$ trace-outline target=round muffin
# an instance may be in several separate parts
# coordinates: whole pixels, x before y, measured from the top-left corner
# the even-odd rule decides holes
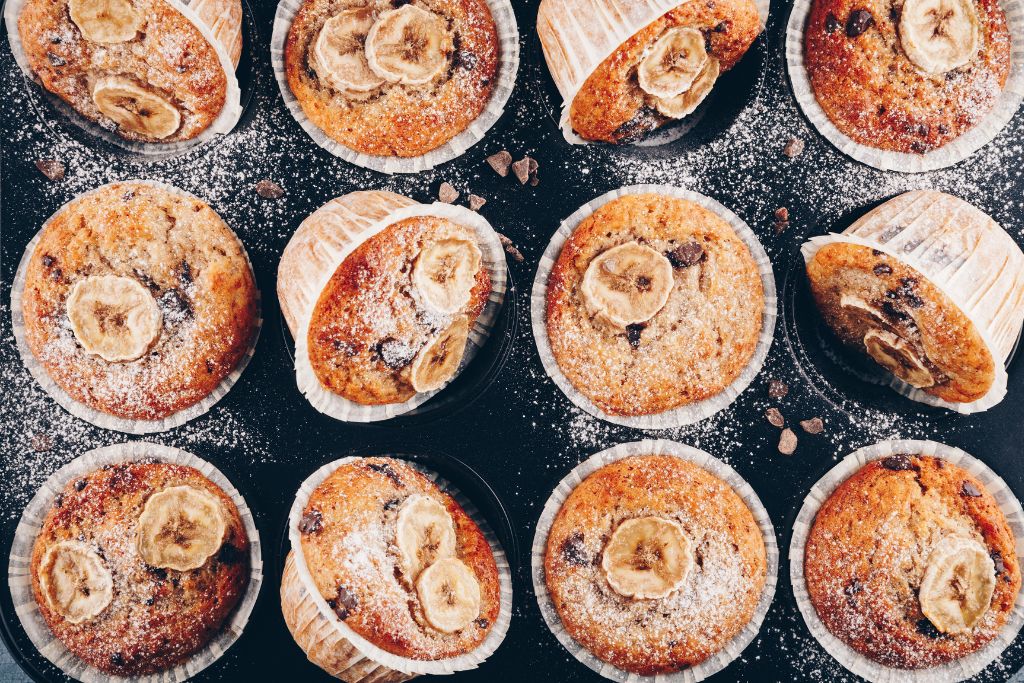
[[[681,4],[648,25],[620,46],[596,68],[583,84],[571,103],[569,121],[573,130],[584,139],[619,144],[637,142],[661,126],[689,115],[709,93],[719,75],[731,69],[743,56],[763,29],[754,0],[699,0]]]
[[[224,221],[205,202],[144,183],[113,183],[75,199],[50,219],[28,261],[22,305],[27,346],[55,383],[76,401],[119,418],[156,421],[204,400],[235,368],[252,344],[258,321],[258,298],[254,278],[242,245]]]
[[[57,95],[81,115],[128,140],[143,142],[176,142],[192,139],[210,126],[224,108],[228,94],[228,79],[216,50],[193,23],[164,0],[27,0],[18,17],[18,32],[30,67],[45,89]]]
[[[411,3],[387,0],[306,0],[292,21],[283,51],[289,87],[308,118],[332,140],[360,153],[398,157],[417,157],[441,146],[466,129],[484,109],[493,89],[498,63],[498,33],[485,0],[416,0]]]
[[[949,662],[980,650],[993,639],[1008,620],[1022,582],[1013,533],[996,501],[978,480],[963,469],[939,458],[898,454],[868,464],[840,485],[820,508],[806,543],[804,573],[812,605],[828,630],[858,652],[886,666],[907,669],[926,668]]]
[[[577,227],[562,249],[548,279],[546,324],[554,359],[573,387],[607,414],[629,416],[656,414],[717,395],[737,378],[753,354],[761,331],[764,294],[758,268],[746,245],[721,217],[691,201],[655,194],[624,195],[600,207]]]
[[[468,341],[468,335],[490,296],[491,285],[474,230],[437,216],[418,216],[399,220],[360,244],[340,265],[321,292],[312,311],[307,338],[309,362],[317,378],[326,389],[349,400],[366,405],[404,402],[418,393],[441,388],[457,373]]]
[[[419,660],[452,659],[472,651],[485,640],[500,612],[500,582],[493,553],[481,531],[457,503],[420,472],[395,458],[352,458],[337,469],[311,493],[300,520],[301,552],[317,590],[345,624],[372,644],[400,657]],[[290,586],[301,580],[291,560],[282,582],[283,611],[290,630],[305,650],[318,644],[306,641],[306,624],[295,622]]]
[[[178,666],[212,640],[243,594],[249,577],[249,540],[234,502],[218,487],[194,468],[157,462],[132,462],[104,467],[68,483],[56,499],[34,544],[30,567],[33,591],[39,610],[51,631],[75,656],[106,673],[119,676],[138,676],[156,673]]]
[[[977,125],[993,107],[1006,82],[1011,67],[1011,39],[1006,20],[997,0],[814,0],[803,36],[806,68],[818,103],[842,134],[863,145],[902,153],[924,153],[949,143]]]
[[[546,586],[567,633],[594,655],[620,669],[643,676],[669,673],[699,664],[723,649],[751,621],[765,584],[767,571],[766,551],[760,529],[746,504],[726,483],[695,464],[673,456],[640,456],[626,458],[600,468],[575,487],[560,508],[548,535],[544,561]]]

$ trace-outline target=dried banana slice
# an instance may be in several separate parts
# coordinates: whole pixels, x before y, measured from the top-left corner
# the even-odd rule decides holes
[[[319,78],[338,91],[345,92],[365,93],[370,92],[384,84],[385,80],[374,73],[368,65],[364,50],[367,35],[374,23],[374,13],[372,7],[362,7],[343,11],[327,20],[318,35],[314,44],[311,62],[314,70]]]
[[[410,380],[413,387],[417,392],[426,392],[441,388],[457,373],[464,354],[469,332],[469,324],[467,316],[460,316],[444,331],[420,350],[413,362],[411,368]]]
[[[430,81],[447,67],[453,48],[454,39],[445,20],[440,16],[415,5],[407,4],[399,8],[383,12],[368,33],[365,48],[366,58],[371,70],[379,76],[391,82],[409,85],[421,85]]]
[[[680,119],[692,114],[710,93],[720,74],[720,62],[714,58],[709,58],[705,63],[701,71],[686,91],[674,97],[655,99],[654,104],[657,111],[663,115],[675,119]]]
[[[99,615],[111,603],[113,596],[113,586],[112,577],[103,560],[93,549],[81,541],[63,541],[48,548],[41,561],[39,572],[40,589],[49,607],[73,624],[85,622]]]
[[[864,336],[863,341],[867,352],[875,362],[908,384],[918,388],[925,388],[935,385],[934,377],[917,355],[913,347],[900,337],[890,331],[871,329]]]
[[[181,122],[181,115],[176,106],[162,96],[140,86],[131,80],[120,76],[108,76],[96,80],[92,90],[92,99],[101,113],[112,120],[123,129],[149,138],[162,139],[171,136],[179,129]]]
[[[588,308],[614,326],[625,328],[630,325],[648,321],[661,310],[667,301],[674,284],[673,270],[670,262],[663,254],[637,242],[629,242],[604,251],[593,259],[585,271],[581,286],[582,296]]]
[[[423,570],[440,559],[455,556],[456,536],[453,520],[444,505],[429,496],[419,494],[408,497],[402,504],[398,512],[396,523],[396,542],[399,552],[401,572],[412,585]]]
[[[655,42],[638,66],[637,75],[640,88],[650,95],[657,98],[672,98],[689,90],[704,68],[708,58],[703,34],[696,29],[685,27],[676,27],[668,31]]]
[[[907,0],[903,5],[899,23],[899,33],[900,43],[908,58],[921,70],[929,74],[941,74],[967,64],[977,52],[981,41],[981,25],[972,0]]]
[[[420,601],[425,619],[432,627],[445,633],[453,633],[472,623],[479,616],[481,597],[479,583],[471,569],[458,559],[452,557],[439,560],[428,567],[422,572],[416,583],[417,595]]]
[[[676,521],[659,517],[649,516],[624,521],[614,531],[603,553],[601,566],[610,585],[618,593],[626,597],[641,599],[657,599],[666,597],[682,585],[693,564],[691,545],[682,528]]]
[[[69,0],[68,9],[71,20],[80,30],[84,38],[94,42],[112,44],[130,41],[136,37],[143,24],[143,17],[130,0]]]
[[[444,314],[457,313],[468,303],[482,259],[481,251],[475,243],[466,239],[448,238],[431,243],[422,249],[416,259],[412,272],[412,282],[424,303],[437,312]]]
[[[147,564],[156,567],[184,571],[199,568],[221,548],[227,530],[227,526],[220,501],[210,493],[185,485],[168,488],[154,494],[148,499],[138,522],[137,546],[140,555]]]
[[[112,362],[135,360],[146,354],[159,337],[162,326],[162,314],[154,298],[147,288],[132,278],[110,275],[87,277],[75,283],[66,299],[66,311],[74,335],[85,351]]]
[[[990,605],[996,582],[994,563],[985,546],[975,540],[957,537],[949,537],[940,541],[930,554],[927,567],[919,589],[919,599],[922,611],[931,623],[942,633],[955,634],[968,631],[978,624]]]

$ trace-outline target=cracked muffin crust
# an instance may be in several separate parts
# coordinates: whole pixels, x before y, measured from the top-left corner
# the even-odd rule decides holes
[[[753,356],[763,323],[764,293],[758,268],[746,245],[721,217],[691,201],[654,194],[624,195],[600,207],[577,227],[563,247],[548,278],[546,324],[554,359],[573,387],[603,411],[613,415],[645,415],[659,413],[717,395],[734,381]]]
[[[469,127],[487,105],[496,77],[499,51],[497,30],[485,0],[416,0],[412,3],[384,0],[306,0],[292,21],[284,48],[288,84],[307,117],[332,140],[363,154],[415,158],[441,146]]]
[[[82,116],[128,140],[140,142],[177,142],[192,139],[210,126],[224,108],[228,97],[228,80],[216,50],[193,23],[164,0],[105,0],[104,11],[90,17],[88,3],[83,0],[27,0],[18,18],[18,32],[30,67],[44,88],[62,99]],[[71,11],[70,7],[84,4],[86,9]]]
[[[975,127],[993,107],[1005,84],[1011,67],[1011,39],[1005,16],[997,0],[935,0],[937,14],[924,15],[933,0],[814,0],[804,33],[805,64],[817,101],[833,123],[845,135],[861,145],[904,153],[923,153],[942,147]],[[919,18],[947,16],[974,26],[968,19],[958,19],[962,14],[976,16],[976,37],[958,46],[960,58],[939,63],[921,58],[920,51],[932,37],[920,34],[934,29],[934,36],[943,36],[945,28],[909,27],[907,7]]]
[[[243,246],[222,219],[206,203],[147,183],[114,183],[77,198],[50,219],[27,264],[22,306],[28,348],[55,383],[75,400],[110,415],[133,420],[153,420],[166,417],[203,400],[234,370],[253,342],[259,318],[257,288]]]
[[[806,544],[804,570],[811,601],[825,626],[854,650],[886,666],[908,669],[926,668],[955,660],[977,651],[993,640],[1008,619],[1021,584],[1015,539],[1007,521],[994,498],[976,478],[958,466],[937,458],[909,454],[891,456],[870,463],[842,483],[818,511]]]
[[[67,483],[46,516],[33,549],[31,563],[32,588],[38,608],[53,634],[77,657],[106,673],[119,676],[137,676],[161,672],[182,663],[212,640],[245,592],[249,575],[249,540],[235,504],[225,493],[195,468],[163,463],[139,462],[107,466]],[[141,552],[137,538],[153,524],[143,516],[154,498],[164,492],[186,488],[217,514],[222,531],[195,561],[193,569],[181,570],[148,564],[143,556],[162,565],[171,564]],[[190,508],[184,517],[177,516],[184,509],[180,503],[164,508],[160,521],[165,547],[180,542],[210,518],[195,516],[196,508]]]
[[[603,466],[575,487],[558,512],[547,538],[544,562],[546,586],[567,633],[594,655],[618,668],[642,676],[671,673],[700,663],[715,655],[750,622],[759,601],[767,576],[767,557],[761,530],[743,500],[723,481],[691,462],[673,456],[634,456]],[[649,590],[639,598],[624,583]],[[662,584],[657,594],[650,594],[651,583]]]

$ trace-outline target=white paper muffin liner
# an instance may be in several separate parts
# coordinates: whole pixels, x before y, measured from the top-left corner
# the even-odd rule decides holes
[[[973,128],[940,148],[921,154],[895,152],[872,147],[858,143],[841,132],[829,118],[816,99],[805,64],[804,49],[804,31],[814,0],[795,0],[786,29],[785,48],[788,70],[795,97],[801,109],[820,134],[846,155],[862,163],[877,169],[916,173],[946,168],[962,161],[993,140],[1013,117],[1024,98],[1024,43],[1019,39],[1024,33],[1024,4],[1019,0],[1000,0],[999,4],[1006,16],[1011,40],[1011,67],[1005,87],[992,108]]]
[[[352,164],[387,174],[420,172],[459,157],[484,137],[486,133],[500,118],[514,87],[520,59],[520,47],[518,26],[510,0],[487,0],[487,5],[496,26],[498,47],[498,65],[493,88],[485,108],[466,128],[446,143],[420,156],[406,158],[361,153],[334,140],[308,118],[289,87],[285,61],[285,45],[292,21],[306,0],[280,0],[274,18],[271,43],[271,63],[286,107],[303,129],[320,147]]]
[[[910,400],[951,410],[963,414],[971,414],[987,410],[1002,401],[1006,394],[1008,377],[1005,365],[1006,356],[993,341],[986,326],[975,323],[971,314],[983,300],[968,301],[956,290],[949,286],[954,274],[969,262],[970,254],[963,258],[954,258],[950,263],[943,266],[929,261],[930,256],[936,256],[941,249],[934,249],[935,245],[927,240],[909,251],[901,247],[902,241],[899,236],[889,241],[864,238],[854,234],[842,233],[825,235],[813,237],[800,248],[806,265],[810,262],[819,249],[828,244],[843,243],[854,244],[878,250],[918,271],[946,296],[971,320],[993,357],[995,375],[992,386],[982,398],[968,403],[949,402],[917,388],[890,374],[888,386]]]
[[[439,390],[417,393],[405,402],[378,405],[364,405],[335,394],[321,384],[309,361],[308,349],[309,315],[299,322],[300,331],[295,340],[295,357],[296,379],[299,388],[315,409],[336,419],[349,422],[371,422],[385,420],[413,410],[440,392],[464,370],[487,341],[503,304],[507,285],[507,268],[504,249],[496,233],[487,220],[477,213],[463,207],[437,202],[428,205],[417,203],[394,210],[383,219],[356,233],[336,236],[335,244],[321,246],[337,251],[333,266],[326,270],[322,283],[314,291],[321,292],[337,269],[352,252],[365,241],[398,221],[415,216],[439,216],[474,230],[482,253],[482,262],[487,269],[491,280],[491,292],[484,309],[473,325],[458,372]]]
[[[363,667],[373,670],[382,667],[413,676],[425,674],[440,675],[475,669],[498,649],[504,639],[511,621],[513,598],[511,570],[507,557],[495,533],[477,507],[450,483],[436,473],[417,463],[398,458],[403,463],[419,471],[458,503],[481,531],[489,545],[497,567],[500,591],[499,614],[483,642],[470,652],[457,657],[438,660],[420,660],[400,657],[375,645],[357,633],[337,616],[320,594],[306,564],[302,551],[301,536],[298,527],[308,500],[314,490],[336,470],[345,464],[364,459],[356,456],[339,459],[320,467],[301,484],[289,513],[288,534],[293,560],[304,588],[303,603],[314,605],[319,614],[319,627],[323,632],[325,641],[335,640],[354,648],[363,659],[352,660],[350,668],[358,670]]]
[[[777,316],[777,295],[771,261],[757,237],[742,219],[715,200],[695,192],[665,185],[642,184],[623,187],[604,194],[585,204],[561,223],[541,257],[531,294],[531,321],[539,355],[546,372],[573,404],[594,416],[612,423],[642,429],[666,429],[696,423],[726,408],[746,389],[761,370],[772,343]],[[575,388],[559,367],[552,351],[546,325],[548,279],[565,243],[581,222],[602,206],[620,197],[644,193],[651,193],[693,201],[726,221],[748,248],[760,274],[764,297],[761,331],[753,354],[737,378],[720,393],[709,398],[655,414],[638,416],[618,416],[605,413],[587,397]]]
[[[571,103],[591,74],[624,43],[648,25],[689,0],[618,0],[572,0],[549,12],[542,4],[538,17],[538,27],[548,68],[563,100],[559,125],[565,139],[572,144],[596,144],[579,136],[573,131],[569,118]],[[681,137],[686,132],[674,132],[674,126],[669,133],[635,144],[642,146],[665,144]],[[769,18],[771,0],[754,0],[760,17],[762,32]],[[686,126],[689,119],[699,116],[699,110],[680,122],[677,126]],[[548,41],[550,41],[552,53],[548,55]],[[544,0],[549,4],[556,0]]]
[[[752,487],[730,466],[700,449],[662,439],[626,443],[598,452],[573,469],[559,483],[546,502],[540,516],[531,550],[532,580],[539,607],[547,626],[565,648],[580,662],[607,679],[624,683],[697,683],[725,669],[756,637],[773,600],[777,584],[779,564],[779,550],[770,516]],[[668,455],[693,463],[725,482],[744,502],[756,521],[761,532],[766,552],[767,569],[764,587],[751,619],[738,634],[717,653],[698,665],[670,674],[642,676],[618,668],[600,659],[571,637],[563,625],[548,590],[545,575],[545,559],[547,540],[556,516],[571,493],[583,480],[602,467],[629,457],[648,455]]]
[[[141,435],[168,431],[206,413],[229,392],[238,380],[253,356],[262,326],[260,294],[256,289],[257,321],[248,349],[231,372],[203,399],[164,418],[155,420],[131,420],[106,413],[74,399],[51,378],[44,367],[35,357],[28,346],[22,305],[28,264],[43,233],[54,218],[75,201],[101,190],[111,184],[130,183],[146,184],[189,199],[206,202],[185,191],[165,183],[147,180],[134,179],[122,181],[116,181],[79,195],[67,202],[54,212],[28,244],[21,259],[12,284],[11,301],[12,326],[17,348],[23,364],[46,394],[69,413],[98,427],[130,434]],[[235,235],[247,262],[255,284],[255,276],[247,253],[240,239]]]
[[[218,469],[208,462],[184,450],[146,442],[129,442],[89,450],[51,475],[31,500],[20,518],[10,552],[8,579],[15,611],[30,641],[43,656],[70,678],[88,683],[103,683],[109,681],[124,683],[179,683],[192,677],[219,659],[240,636],[250,617],[263,581],[263,567],[260,537],[251,511],[240,493]],[[144,460],[182,465],[194,468],[223,490],[233,501],[238,511],[250,543],[250,573],[247,588],[237,605],[222,625],[220,633],[183,663],[167,671],[140,677],[122,677],[109,675],[87,664],[69,651],[51,632],[39,610],[33,595],[30,567],[32,553],[36,538],[55,499],[69,482],[105,466]]]
[[[88,133],[118,147],[140,155],[159,157],[173,155],[196,147],[219,135],[225,135],[231,132],[242,115],[241,94],[233,63],[226,49],[210,29],[187,4],[179,0],[164,0],[195,26],[214,49],[226,77],[227,89],[224,106],[209,126],[192,139],[176,142],[138,142],[124,139],[114,131],[84,117],[66,102],[41,86],[32,71],[19,34],[17,22],[26,0],[7,0],[3,13],[9,42],[16,61],[27,79],[33,81],[53,107],[73,123]]]
[[[997,659],[1005,648],[1011,644],[1024,624],[1024,593],[1018,594],[1009,620],[997,636],[983,649],[950,663],[925,669],[912,670],[887,667],[855,651],[831,633],[820,620],[808,594],[804,572],[804,554],[808,537],[819,509],[840,485],[869,462],[897,454],[912,454],[938,457],[962,468],[976,477],[993,496],[1006,518],[1015,537],[1018,561],[1024,563],[1024,509],[1004,480],[981,461],[960,449],[929,440],[891,440],[860,448],[847,456],[828,472],[811,488],[795,520],[790,547],[790,578],[797,605],[810,632],[824,649],[849,671],[873,683],[951,683],[971,678]]]

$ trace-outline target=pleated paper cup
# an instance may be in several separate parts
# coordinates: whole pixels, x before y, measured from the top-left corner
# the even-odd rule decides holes
[[[804,571],[805,546],[816,516],[822,505],[840,485],[870,462],[899,454],[910,454],[936,457],[962,468],[978,479],[993,496],[1006,518],[1015,537],[1018,561],[1024,564],[1024,509],[1006,483],[984,463],[960,449],[929,440],[891,440],[860,448],[847,456],[827,473],[811,488],[795,520],[790,547],[790,579],[798,607],[809,630],[822,647],[849,671],[873,683],[952,683],[973,677],[997,659],[1016,637],[1024,624],[1024,593],[1018,594],[1008,622],[994,639],[981,650],[944,665],[915,670],[887,667],[855,651],[830,632],[819,618],[808,593]]]
[[[1018,37],[1024,35],[1024,4],[1019,0],[1000,0],[999,4],[1005,13],[1012,41],[1011,50],[1011,68],[1005,87],[991,110],[970,130],[940,148],[921,154],[905,153],[879,149],[858,143],[841,132],[830,119],[817,101],[805,64],[804,45],[805,28],[810,15],[813,0],[795,0],[786,29],[785,47],[788,72],[796,99],[802,111],[821,134],[843,153],[857,161],[877,169],[916,173],[946,168],[962,161],[993,140],[1010,121],[1024,98],[1024,45]]]
[[[306,0],[280,0],[274,18],[271,45],[271,62],[282,97],[288,110],[303,129],[320,147],[352,164],[386,174],[417,173],[459,157],[481,140],[502,115],[514,87],[520,59],[519,31],[510,0],[486,0],[497,30],[498,64],[494,85],[485,109],[465,129],[443,145],[420,156],[404,157],[377,155],[361,153],[334,140],[308,118],[289,86],[285,60],[285,45],[292,21]]]
[[[311,319],[317,300],[337,269],[353,251],[368,239],[399,221],[416,216],[438,216],[474,230],[482,255],[482,261],[490,276],[492,289],[486,305],[471,330],[459,370],[449,383],[469,364],[488,339],[504,301],[507,283],[507,267],[501,242],[489,222],[479,214],[463,207],[437,202],[427,205],[390,192],[369,191],[349,193],[329,202],[305,219],[285,248],[279,268],[278,293],[284,315],[295,342],[296,379],[299,388],[310,403],[319,411],[336,419],[349,422],[371,422],[385,420],[412,411],[444,389],[418,393],[405,402],[380,405],[366,405],[352,401],[332,392],[321,384],[309,360],[308,338]]]
[[[123,418],[103,412],[73,398],[53,380],[28,346],[22,304],[26,283],[27,267],[38,243],[51,221],[71,204],[112,184],[141,183],[193,200],[207,202],[174,186],[156,181],[134,179],[111,183],[79,195],[63,205],[48,219],[28,244],[19,264],[12,286],[11,301],[12,325],[16,343],[22,362],[45,393],[69,413],[98,427],[130,434],[140,435],[163,432],[180,426],[206,413],[227,394],[236,383],[254,355],[262,324],[259,290],[256,291],[257,319],[255,328],[247,350],[232,371],[203,399],[164,418],[153,420],[136,420]],[[245,248],[236,236],[252,274],[252,266]]]
[[[183,450],[146,442],[129,442],[94,449],[76,458],[49,477],[27,506],[17,526],[10,554],[8,577],[14,609],[30,641],[43,656],[70,678],[88,683],[179,683],[191,678],[218,660],[239,638],[249,620],[263,581],[263,569],[260,538],[252,513],[240,493],[218,469],[208,462]],[[222,625],[220,631],[206,646],[172,669],[151,675],[135,677],[112,676],[89,665],[70,652],[51,632],[39,610],[33,594],[30,567],[33,548],[44,521],[56,498],[69,482],[106,466],[128,462],[157,462],[193,467],[228,494],[237,508],[250,543],[250,574],[246,590],[235,608]]]
[[[531,321],[538,352],[546,373],[573,404],[590,414],[608,422],[641,429],[666,429],[696,423],[728,407],[750,384],[762,368],[772,343],[777,316],[777,295],[771,261],[757,237],[742,219],[715,200],[695,192],[665,185],[644,184],[623,187],[600,196],[584,205],[561,223],[541,257],[531,294]],[[736,379],[720,393],[712,397],[655,414],[638,416],[621,416],[605,413],[586,396],[575,388],[562,372],[552,351],[546,323],[548,279],[565,243],[580,224],[600,207],[620,197],[647,193],[652,193],[691,201],[714,213],[727,222],[748,248],[760,274],[764,297],[761,331],[753,354]]]
[[[966,202],[950,195],[931,191],[911,191],[890,200],[863,216],[842,233],[814,237],[800,248],[805,262],[809,263],[821,247],[835,243],[854,244],[878,250],[918,271],[957,306],[975,326],[994,359],[995,377],[992,386],[983,398],[969,403],[954,403],[945,401],[892,376],[889,386],[911,400],[967,414],[984,411],[999,403],[1005,397],[1008,378],[1005,366],[1024,323],[1024,254],[1011,237],[988,215]]]
[[[33,81],[53,107],[74,124],[88,133],[117,147],[143,156],[158,157],[174,155],[194,148],[218,136],[230,133],[238,122],[242,114],[241,93],[235,71],[235,63],[221,39],[225,34],[221,28],[216,33],[196,12],[194,8],[179,0],[164,0],[196,27],[215,51],[226,78],[227,88],[224,106],[211,124],[193,139],[176,142],[140,142],[127,140],[82,115],[62,99],[43,88],[32,71],[18,31],[18,19],[26,0],[7,0],[3,14],[11,49],[17,63],[27,79]],[[201,4],[211,0],[196,0],[195,4]]]
[[[214,37],[226,51],[234,67],[237,68],[240,58],[243,45],[243,38],[242,27],[243,17],[242,0],[189,0],[188,5],[210,30]]]
[[[570,107],[577,94],[591,74],[624,43],[644,28],[688,0],[542,0],[538,11],[537,29],[548,68],[563,100],[559,124],[566,140],[573,144],[593,144],[574,133],[569,120]],[[755,0],[763,29],[769,19],[770,0]]]
[[[302,482],[289,514],[288,535],[291,547],[286,561],[281,590],[282,606],[287,624],[296,641],[312,662],[332,675],[350,683],[387,683],[407,680],[420,675],[440,675],[475,669],[497,649],[505,638],[511,619],[513,597],[510,565],[504,551],[494,532],[475,505],[438,474],[416,463],[401,461],[420,472],[456,501],[482,532],[491,549],[498,571],[500,594],[499,615],[484,641],[472,651],[461,656],[439,660],[427,660],[404,658],[391,653],[368,641],[337,617],[318,590],[303,556],[299,525],[309,498],[316,488],[341,466],[363,459],[359,457],[346,457],[324,465]]]
[[[774,529],[769,515],[754,490],[733,468],[702,450],[668,440],[658,439],[624,443],[597,453],[576,467],[561,480],[544,505],[532,546],[532,580],[539,607],[546,624],[561,644],[580,662],[607,679],[624,683],[697,683],[725,669],[756,637],[770,608],[776,589],[779,564],[779,552]],[[767,569],[764,587],[752,618],[737,635],[718,652],[703,662],[676,673],[642,676],[618,668],[600,659],[571,637],[562,623],[547,587],[545,572],[546,546],[552,525],[567,498],[582,481],[601,468],[630,456],[668,455],[693,463],[726,483],[742,499],[754,518],[761,532],[766,552]]]

